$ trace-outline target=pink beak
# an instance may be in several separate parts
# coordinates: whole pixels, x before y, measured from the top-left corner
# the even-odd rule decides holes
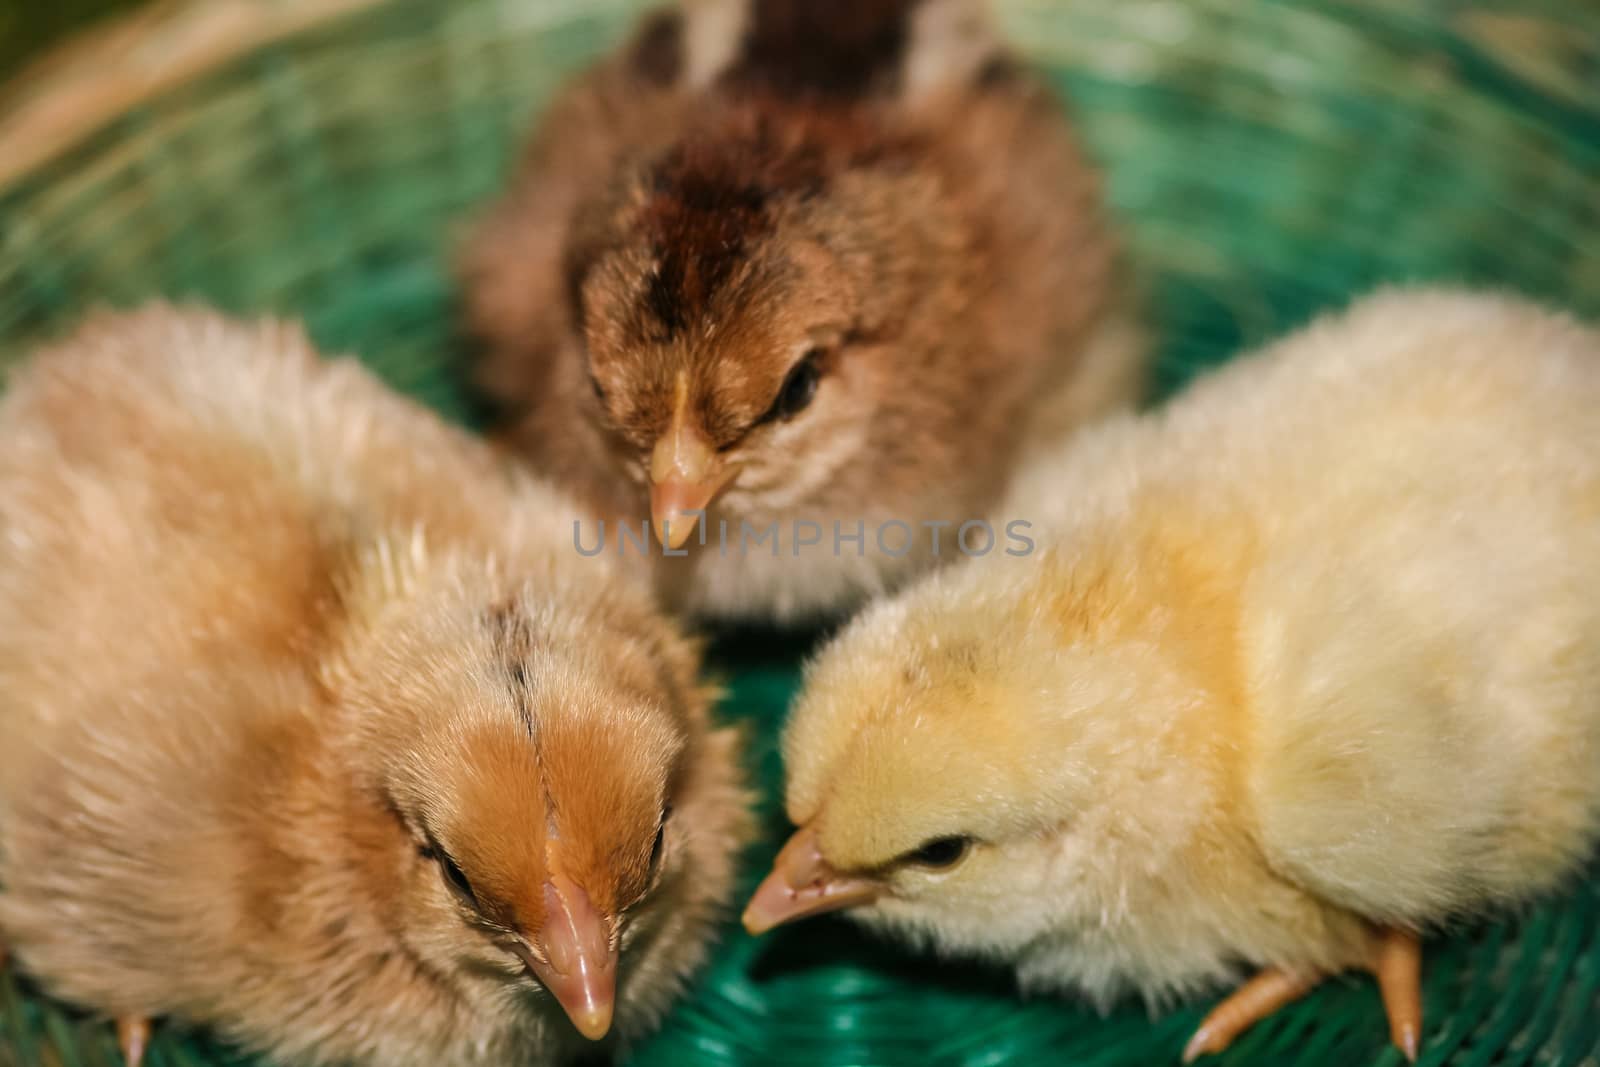
[[[802,826],[777,855],[773,868],[754,893],[741,919],[751,935],[759,935],[779,925],[811,916],[871,902],[881,894],[883,888],[869,879],[839,873],[822,857],[814,830]]]
[[[688,378],[680,372],[677,380],[675,409],[670,426],[656,442],[650,458],[652,523],[661,544],[675,551],[687,542],[699,526],[704,510],[737,473],[737,468],[716,451],[704,434],[688,419]]]
[[[545,886],[546,917],[543,930],[537,942],[543,959],[531,954],[525,959],[529,967],[564,1010],[579,1033],[591,1040],[599,1040],[608,1033],[613,1019],[618,952],[610,936],[610,923],[595,909],[583,889],[562,875],[556,875]]]

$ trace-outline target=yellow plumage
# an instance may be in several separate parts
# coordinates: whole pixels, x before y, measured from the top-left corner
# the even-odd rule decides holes
[[[859,918],[939,949],[1008,960],[1028,988],[1078,991],[1101,1003],[1131,988],[1156,1003],[1216,985],[1245,965],[1268,972],[1255,1007],[1227,1006],[1188,1050],[1212,1051],[1250,1020],[1332,971],[1367,966],[1382,977],[1398,1042],[1416,1046],[1403,959],[1410,933],[1548,891],[1573,873],[1593,845],[1600,817],[1600,333],[1512,297],[1427,290],[1382,293],[1210,376],[1158,414],[1115,420],[1025,473],[1002,514],[1032,521],[1038,551],[1021,559],[997,554],[943,571],[860,617],[813,662],[785,736],[788,811],[815,854],[790,853],[746,917],[758,929],[805,910],[830,878],[853,887]],[[946,836],[973,840],[963,860],[944,868],[917,862],[914,849]]]

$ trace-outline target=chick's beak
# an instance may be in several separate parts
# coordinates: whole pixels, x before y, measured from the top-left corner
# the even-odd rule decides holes
[[[618,952],[611,940],[609,923],[594,907],[583,889],[562,875],[556,875],[545,886],[546,915],[544,927],[538,941],[544,959],[530,958],[527,963],[535,975],[562,1007],[576,1028],[587,1039],[600,1040],[610,1030],[614,1006]]]
[[[801,827],[779,853],[772,870],[753,895],[742,917],[745,928],[755,936],[785,923],[815,915],[868,903],[880,896],[882,887],[870,879],[839,873],[822,857],[814,829]]]
[[[652,523],[660,542],[672,550],[682,548],[699,524],[696,512],[702,512],[737,471],[719,455],[703,432],[689,422],[687,415],[688,380],[680,374],[673,418],[666,432],[656,441],[650,463]]]

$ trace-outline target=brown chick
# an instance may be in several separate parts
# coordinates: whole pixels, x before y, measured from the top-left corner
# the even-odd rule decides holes
[[[278,324],[236,325],[211,314],[158,309],[97,319],[14,374],[0,408],[0,841],[0,940],[54,993],[120,1019],[128,1059],[137,1061],[152,1017],[170,1015],[207,1026],[277,1062],[395,1067],[554,1061],[613,1028],[625,1039],[649,1030],[705,953],[714,920],[728,898],[747,818],[733,734],[708,722],[709,693],[696,682],[698,652],[607,564],[572,552],[566,501],[543,486],[506,475],[483,446],[383,387],[353,361],[321,362],[298,331]]]
[[[1054,96],[998,43],[979,0],[707,0],[651,15],[631,42],[576,82],[551,106],[504,199],[482,221],[465,251],[463,281],[470,328],[485,342],[480,382],[508,415],[510,442],[612,520],[607,541],[591,530],[585,540],[638,556],[615,526],[652,516],[660,544],[683,555],[653,562],[661,592],[677,607],[702,615],[791,621],[842,610],[955,552],[952,528],[995,504],[1021,451],[1135,399],[1144,378],[1143,342],[1126,308],[1114,241],[1101,211],[1097,183]]]
[[[1379,295],[1216,375],[1155,416],[1110,423],[1018,482],[1015,509],[1036,519],[1036,551],[986,557],[947,569],[862,614],[814,663],[784,736],[788,814],[800,828],[745,913],[752,931],[836,907],[925,946],[1011,962],[1025,988],[1082,992],[1101,1005],[1130,988],[1156,1004],[1256,971],[1195,1033],[1184,1059],[1221,1049],[1252,1022],[1348,967],[1376,972],[1396,1044],[1414,1058],[1421,1035],[1418,935],[1454,918],[1479,915],[1552,889],[1576,872],[1600,831],[1600,353],[1600,332],[1513,298],[1423,290]]]

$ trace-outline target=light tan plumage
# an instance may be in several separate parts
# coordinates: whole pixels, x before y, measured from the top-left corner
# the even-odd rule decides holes
[[[852,905],[861,919],[942,950],[1007,960],[1028,988],[1078,991],[1101,1004],[1130,989],[1159,1004],[1259,968],[1263,972],[1208,1020],[1186,1054],[1219,1049],[1246,1024],[1333,973],[1356,966],[1379,974],[1396,1042],[1413,1052],[1419,1037],[1415,934],[1556,888],[1590,853],[1600,822],[1600,332],[1513,298],[1440,290],[1381,294],[1209,377],[1157,415],[1117,420],[1021,479],[1007,510],[1035,521],[1033,555],[978,559],[934,576],[858,618],[813,664],[785,737],[788,815],[802,828],[746,914],[756,930],[811,912]]]
[[[295,328],[160,309],[98,318],[15,373],[0,404],[0,941],[54,993],[124,1020],[177,1015],[293,1064],[449,1065],[555,1061],[608,1027],[616,981],[615,1028],[625,1039],[649,1029],[702,956],[747,824],[733,736],[711,726],[696,651],[602,560],[582,560],[571,547],[571,505],[545,487],[503,472],[483,446],[390,392],[352,361],[321,362]]]
[[[649,16],[631,41],[579,79],[551,105],[507,193],[477,227],[462,262],[469,328],[485,343],[479,381],[504,410],[506,440],[609,518],[613,552],[620,520],[636,531],[653,515],[660,540],[682,550],[683,559],[651,553],[659,590],[673,605],[700,615],[793,621],[842,612],[954,554],[924,522],[965,522],[993,507],[1023,452],[1136,400],[1144,380],[1145,345],[1093,170],[1051,90],[1001,45],[980,0],[696,0]],[[887,522],[906,523],[911,540],[880,548],[875,532]],[[816,523],[826,548],[805,548],[803,522]],[[868,531],[862,549],[833,542],[861,525]],[[746,544],[773,529],[776,552]]]

